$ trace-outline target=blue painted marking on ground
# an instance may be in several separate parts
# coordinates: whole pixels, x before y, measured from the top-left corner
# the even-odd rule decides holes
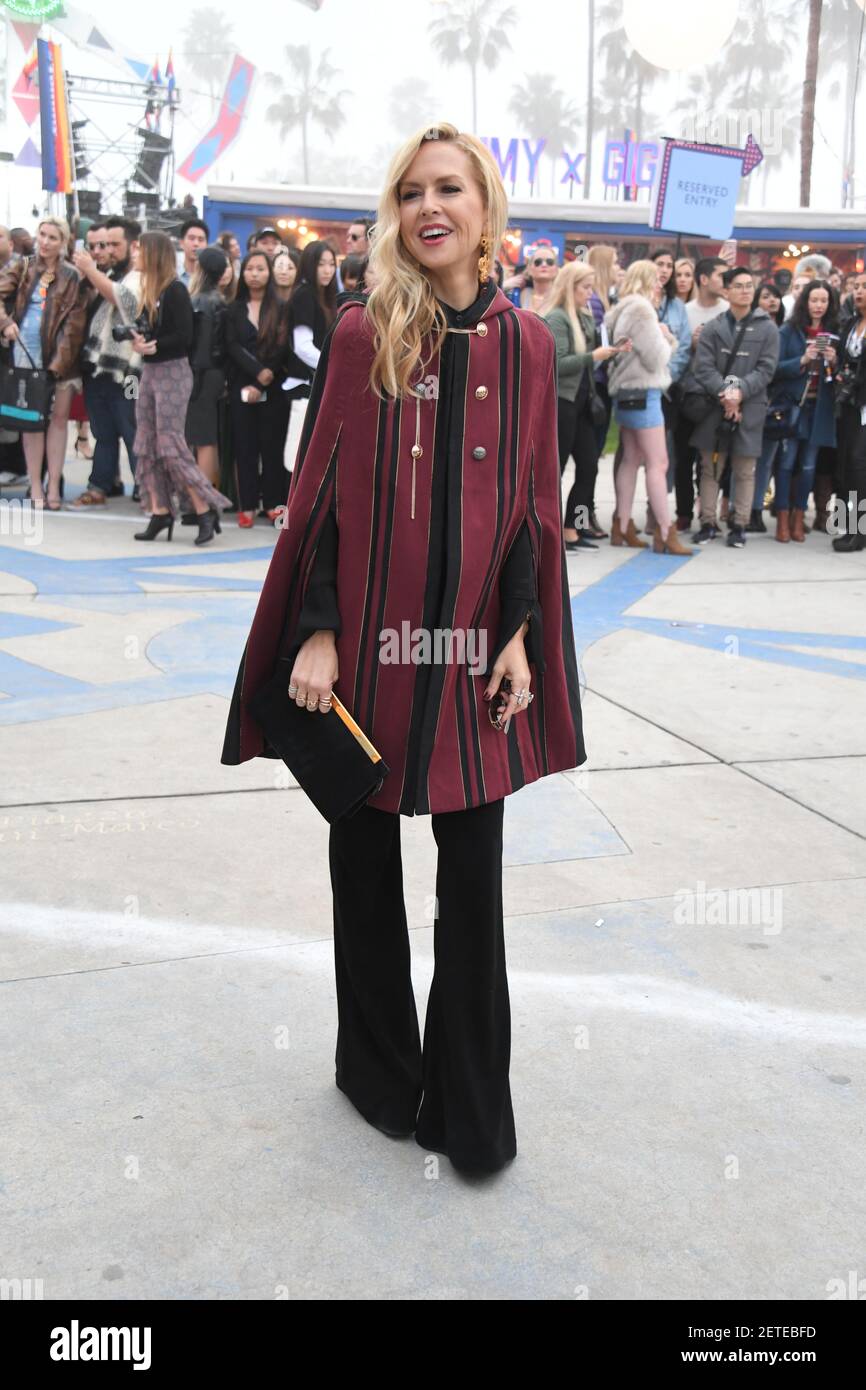
[[[27,634],[49,635],[70,625],[39,615],[40,603],[95,612],[170,614],[194,609],[196,615],[151,637],[146,654],[154,669],[151,676],[104,685],[63,676],[0,649],[0,724],[12,724],[203,694],[230,696],[261,585],[258,580],[232,576],[233,567],[271,559],[271,544],[253,549],[210,551],[205,555],[191,554],[73,560],[46,555],[30,547],[0,547],[0,569],[32,584],[36,597],[22,596],[32,607],[27,614],[0,613],[0,642]],[[866,680],[866,666],[845,659],[844,652],[866,651],[866,638],[711,624],[677,626],[670,620],[632,616],[629,610],[688,560],[640,552],[571,600],[578,660],[593,643],[618,630],[631,629],[704,650],[725,651],[736,637],[740,655],[756,660],[858,680]],[[147,593],[141,584],[162,578],[181,592]],[[203,576],[195,572],[202,564],[226,570],[224,575]],[[821,648],[825,651],[792,651],[792,647]],[[190,591],[208,590],[204,600]],[[160,575],[166,565],[179,572]],[[826,653],[839,650],[838,659]]]

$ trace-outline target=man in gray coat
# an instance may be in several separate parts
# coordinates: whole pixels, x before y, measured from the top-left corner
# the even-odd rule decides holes
[[[764,309],[752,309],[755,282],[747,268],[737,268],[728,280],[729,309],[706,324],[702,329],[686,389],[701,389],[719,400],[694,430],[689,442],[700,451],[700,528],[693,538],[699,545],[720,534],[715,523],[720,478],[727,456],[731,456],[734,498],[734,514],[726,544],[740,548],[746,544],[745,527],[749,520],[753,501],[756,458],[760,455],[768,400],[768,389],[776,368],[779,351],[779,330]],[[744,319],[748,319],[731,366],[727,366]]]

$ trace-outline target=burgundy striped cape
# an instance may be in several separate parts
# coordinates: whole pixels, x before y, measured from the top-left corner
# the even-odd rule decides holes
[[[374,339],[361,302],[346,304],[325,341],[310,398],[284,519],[241,661],[227,723],[222,763],[236,764],[257,756],[274,756],[246,706],[254,693],[274,672],[298,621],[324,519],[334,503],[339,534],[337,588],[342,630],[337,639],[339,674],[334,689],[382,754],[391,771],[369,806],[410,815],[463,810],[503,797],[548,774],[577,767],[586,761],[563,536],[554,339],[547,323],[497,292],[472,331],[450,334],[425,369],[426,396],[381,400],[368,386]],[[525,519],[530,532],[543,630],[544,673],[530,666],[534,702],[513,717],[507,735],[491,727],[483,694],[489,677],[473,673],[471,663],[452,659],[428,664],[381,660],[383,631],[428,628],[487,631],[488,650],[493,650],[500,615],[499,570]],[[440,607],[431,582],[438,558],[431,554],[432,470],[449,468],[445,574]],[[438,390],[440,357],[452,352],[445,375],[450,384],[447,440]],[[412,513],[413,458],[417,429],[422,453],[415,466],[414,517]]]

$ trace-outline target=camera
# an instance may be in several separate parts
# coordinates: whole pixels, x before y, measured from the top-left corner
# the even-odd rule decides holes
[[[115,342],[126,342],[131,341],[134,335],[139,334],[147,340],[153,336],[150,322],[146,314],[142,312],[133,323],[116,324],[112,326],[112,337]]]
[[[858,371],[849,364],[845,364],[837,375],[835,386],[835,405],[838,412],[845,406],[855,404],[858,386]]]

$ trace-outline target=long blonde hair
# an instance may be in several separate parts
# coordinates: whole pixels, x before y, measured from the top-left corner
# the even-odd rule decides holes
[[[658,285],[658,272],[655,262],[644,259],[636,261],[629,265],[619,292],[620,303],[627,295],[640,294],[652,300]]]
[[[152,326],[156,322],[156,304],[166,288],[177,276],[177,262],[173,243],[166,234],[158,231],[143,232],[140,241],[140,283],[138,301],[138,314],[145,312]]]
[[[595,275],[594,267],[583,261],[573,261],[562,267],[559,272],[551,294],[551,302],[541,315],[547,318],[554,308],[563,308],[569,319],[573,334],[576,352],[583,353],[587,350],[586,338],[574,300],[574,289],[583,281]]]
[[[614,267],[617,256],[615,247],[602,243],[591,246],[587,254],[587,262],[594,270],[596,277],[596,291],[606,311],[610,307],[610,291],[614,281]]]
[[[431,129],[429,125],[417,131],[395,154],[387,173],[376,220],[369,234],[371,246],[369,262],[377,281],[368,296],[364,313],[374,332],[375,355],[370,372],[370,386],[377,395],[406,396],[430,360],[448,325],[421,264],[405,247],[400,232],[399,184]],[[437,123],[438,139],[452,143],[470,158],[486,211],[486,229],[490,239],[490,260],[497,254],[507,224],[507,196],[497,164],[483,143],[474,135],[463,133],[450,123]],[[430,339],[430,351],[423,361],[424,343]]]

